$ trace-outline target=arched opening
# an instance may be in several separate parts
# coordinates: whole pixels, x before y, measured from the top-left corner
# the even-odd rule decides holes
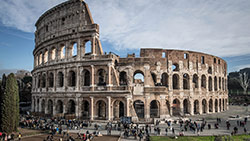
[[[106,79],[105,76],[106,78],[106,74],[105,70],[101,69],[99,69],[97,73],[98,75],[98,86],[106,86]]]
[[[167,73],[163,73],[161,79],[161,81],[162,85],[168,87],[169,84],[168,83],[169,79],[168,81],[168,74]]]
[[[221,77],[219,77],[219,88],[221,91]]]
[[[37,107],[36,112],[39,112],[39,102],[40,102],[38,98],[37,100],[37,105],[36,109]]]
[[[212,79],[210,75],[209,80],[209,91],[212,91]]]
[[[89,113],[90,109],[90,105],[88,101],[87,100],[83,100],[82,103],[82,109],[81,107],[82,111],[82,118],[84,119],[88,119],[90,116],[90,111]]]
[[[218,89],[217,85],[218,81],[217,83],[217,77],[215,75],[214,80],[214,90],[217,91]]]
[[[76,85],[76,73],[73,71],[69,71],[68,85],[68,86],[73,87],[77,86]]]
[[[209,112],[213,112],[213,100],[211,98],[209,101]]]
[[[64,59],[64,57],[65,59],[66,49],[65,45],[61,45],[59,52],[60,52],[60,59]]]
[[[74,43],[72,46],[72,57],[77,56],[77,43]]]
[[[174,99],[173,102],[172,110],[173,114],[173,116],[180,116],[181,115],[180,102],[178,99]]]
[[[170,115],[170,104],[168,100],[166,100],[166,106],[168,115]]]
[[[103,100],[99,100],[96,105],[97,117],[99,119],[106,119],[106,104]]]
[[[144,118],[144,102],[140,100],[134,101],[134,104],[133,105],[138,118]]]
[[[41,80],[42,84],[42,86],[41,84],[42,88],[45,88],[46,86],[46,75],[44,73],[42,76],[42,82]]]
[[[204,98],[202,101],[202,113],[207,113],[207,102]]]
[[[155,86],[156,84],[157,86],[157,80],[156,82],[157,77],[156,79],[156,74],[151,72],[151,76],[153,80]]]
[[[215,99],[215,112],[218,112],[218,101],[219,100]]]
[[[45,100],[43,99],[41,103],[41,113],[45,113]]]
[[[48,61],[48,50],[46,50],[44,54],[44,63],[47,63]]]
[[[204,75],[202,75],[201,80],[201,87],[206,89],[206,76]]]
[[[39,58],[39,64],[40,66],[43,62],[43,55],[44,54],[40,53]]]
[[[48,100],[48,114],[52,116],[53,116],[53,101],[52,100]]]
[[[117,100],[114,102],[113,109],[113,113],[114,119],[118,119],[122,117],[124,117],[125,113],[124,115],[124,103],[121,101]]]
[[[144,82],[144,75],[142,71],[138,70],[136,72],[135,70],[134,77],[133,76],[134,80],[133,82],[137,84],[143,84]]]
[[[179,75],[178,74],[174,74],[172,80],[173,85],[173,89],[179,89]]]
[[[183,89],[187,90],[187,89],[191,88],[189,86],[189,75],[185,73],[183,76]]]
[[[151,100],[150,107],[150,118],[159,118],[160,116],[160,105],[158,101],[157,100],[153,100],[152,102]]]
[[[85,55],[87,55],[91,54],[92,50],[91,43],[91,41],[87,41],[85,44]]]
[[[172,71],[179,71],[179,65],[176,63],[175,62],[172,66]]]
[[[190,114],[189,111],[189,101],[186,99],[184,99],[183,104],[183,110],[184,114]]]
[[[59,72],[58,75],[58,87],[63,87],[64,85],[64,74],[61,72]]]
[[[211,74],[212,74],[212,67],[209,67],[208,69],[208,73]]]
[[[220,98],[219,100],[219,112],[223,111],[222,110],[222,103]]]
[[[194,74],[193,77],[193,88],[198,88],[199,87],[198,80],[199,79],[197,74]]]
[[[58,114],[62,114],[63,112],[63,102],[60,100],[58,100],[56,106],[56,113]]]
[[[56,56],[56,48],[53,47],[51,51],[51,60],[55,60]]]
[[[68,114],[75,114],[75,108],[76,104],[75,104],[74,100],[69,100],[68,104],[67,113]]]
[[[83,76],[83,86],[90,86],[90,72],[87,70],[83,70],[83,74],[82,72]]]
[[[200,101],[196,100],[194,102],[194,114],[200,114],[199,107],[199,102]]]
[[[49,87],[53,87],[54,85],[54,75],[55,74],[51,73],[49,75]]]
[[[119,80],[121,87],[123,85],[127,85],[127,73],[123,71],[121,72],[120,72],[119,76]]]

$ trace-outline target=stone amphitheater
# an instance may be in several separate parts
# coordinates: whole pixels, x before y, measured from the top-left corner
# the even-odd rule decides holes
[[[82,0],[69,0],[54,7],[47,11],[40,17],[36,23],[34,58],[34,68],[32,72],[33,79],[32,98],[32,112],[42,114],[53,117],[64,116],[72,116],[79,119],[98,120],[103,120],[107,121],[118,120],[122,117],[131,117],[133,121],[143,120],[144,121],[151,121],[154,119],[162,119],[174,116],[185,116],[199,114],[207,114],[221,112],[228,109],[227,70],[227,63],[222,59],[215,56],[197,52],[184,50],[154,49],[144,48],[140,50],[140,56],[136,58],[135,54],[128,54],[125,59],[113,53],[104,53],[99,38],[99,25],[94,23],[88,5]]]

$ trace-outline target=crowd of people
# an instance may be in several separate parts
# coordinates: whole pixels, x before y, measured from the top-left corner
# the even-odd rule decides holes
[[[184,136],[187,132],[199,135],[206,129],[207,130],[215,129],[220,129],[223,121],[218,117],[215,123],[213,123],[214,127],[204,119],[197,121],[192,121],[191,119],[187,120],[167,120],[163,125],[162,123],[163,121],[158,120],[153,124],[138,124],[122,122],[114,122],[116,123],[109,122],[105,125],[103,124],[93,123],[87,120],[73,120],[61,118],[44,118],[27,115],[21,117],[20,125],[22,129],[23,128],[33,129],[37,130],[50,131],[50,134],[44,140],[50,141],[54,140],[54,135],[61,135],[59,140],[64,140],[73,141],[76,139],[84,140],[82,141],[91,140],[97,136],[102,136],[100,131],[105,130],[107,131],[107,135],[112,135],[112,131],[120,132],[120,135],[126,138],[133,137],[134,139],[145,140],[149,140],[150,135],[173,136]],[[231,134],[233,135],[238,134],[239,128],[243,128],[244,133],[247,133],[247,129],[246,127],[247,121],[247,117],[243,120],[236,120],[236,126],[233,127]],[[16,136],[13,134],[6,134],[0,132],[0,140],[13,140]],[[227,131],[230,130],[232,125],[232,121],[225,121]],[[77,137],[74,137],[69,134],[69,130],[77,130]],[[17,136],[18,139],[21,140],[23,134],[19,133]],[[80,132],[83,128],[86,132]]]

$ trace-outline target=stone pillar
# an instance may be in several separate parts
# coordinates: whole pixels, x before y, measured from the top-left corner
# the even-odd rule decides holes
[[[194,103],[191,99],[190,102],[190,115],[194,115]]]
[[[144,67],[145,71],[144,78],[144,85],[145,87],[149,87],[150,85],[150,79],[149,79],[151,74],[150,73],[150,69],[149,71],[150,67],[148,64],[145,64]]]
[[[92,50],[92,54],[95,55],[96,55],[96,49],[95,44],[96,38],[95,40],[95,35],[91,35],[93,36],[92,39],[91,44]]]
[[[166,100],[165,102],[166,97],[167,96],[164,95],[160,96],[160,100],[159,103],[160,101],[160,106],[158,107],[160,110],[160,118],[165,118],[166,116],[166,111],[167,109],[166,104]]]
[[[48,101],[49,100],[45,99],[45,107],[44,105],[45,109],[45,114],[48,114]]]
[[[129,117],[130,115],[130,111],[129,113],[130,109],[130,98],[127,97],[126,100],[126,116]]]
[[[94,98],[92,97],[90,97],[90,120],[94,120]]]
[[[63,104],[63,114],[66,114],[67,110],[66,112],[66,104]]]
[[[107,86],[110,87],[112,86],[112,73],[111,75],[112,68],[112,64],[110,62],[108,65],[108,75]]]
[[[107,120],[109,120],[110,122],[111,118],[111,97],[109,96],[108,95],[107,100],[108,98],[107,103],[108,101],[107,106]]]
[[[80,89],[80,79],[81,81],[80,68],[78,66],[77,68],[76,72],[77,70],[76,75],[76,91],[79,91]]]
[[[203,109],[202,100],[198,100],[199,102],[199,113],[202,114],[203,114]]]
[[[201,91],[201,88],[202,76],[198,76],[198,90]]]
[[[36,98],[32,97],[32,105],[31,109],[33,109],[30,111],[35,112],[35,99]]]
[[[65,69],[63,70],[64,74],[64,88],[66,91],[67,88],[67,84],[68,86],[67,81],[67,70]]]
[[[53,77],[54,81],[53,80],[54,84],[53,82],[54,87],[54,91],[56,91],[57,83],[57,72],[58,71],[54,70],[54,79]]]
[[[90,88],[91,86],[91,91],[94,91],[95,83],[95,70],[94,65],[91,65],[91,81]]]
[[[209,77],[206,76],[206,91],[209,92]]]
[[[145,101],[144,108],[144,112],[145,116],[144,117],[145,119],[149,119],[150,117],[150,102],[149,104],[150,100],[149,102],[150,96],[145,96]]]
[[[181,92],[183,89],[183,77],[182,73],[178,73],[179,77],[179,86]]]
[[[65,49],[65,60],[68,60],[69,56],[69,49],[70,51],[69,46],[69,42],[66,42]]]
[[[209,101],[207,101],[206,106],[206,113],[209,113]]]
[[[79,110],[80,112],[79,107],[79,98],[76,98],[75,100],[76,104],[75,107],[76,105],[75,110],[75,114],[78,119],[79,115]]]
[[[215,90],[214,83],[214,77],[211,76],[212,80],[212,92],[216,91]]]
[[[81,47],[81,42],[80,37],[77,41],[77,60],[80,60],[81,56],[82,58]]]
[[[56,100],[54,100],[53,103],[53,111],[52,115],[55,116],[56,114]]]
[[[180,115],[183,116],[184,114],[184,109],[183,100],[180,100]]]
[[[173,75],[172,72],[169,76],[169,83],[168,81],[169,86],[169,90],[172,91],[173,89],[173,85],[171,84],[173,84],[172,80],[173,82],[172,77],[173,79]]]
[[[192,80],[193,80],[193,76],[189,76],[189,87],[190,89],[188,90],[193,91],[195,87],[195,86],[192,85],[194,84]]]

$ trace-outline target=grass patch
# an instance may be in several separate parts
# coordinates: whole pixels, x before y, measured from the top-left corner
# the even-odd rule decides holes
[[[177,139],[176,139],[173,137],[156,136],[152,136],[151,139],[151,141],[215,141],[216,136],[185,136],[179,137],[179,135]],[[235,136],[221,136],[222,140],[217,140],[220,141],[226,141],[226,140],[228,141],[229,139],[235,141],[246,141],[250,140],[250,135],[237,135]]]

